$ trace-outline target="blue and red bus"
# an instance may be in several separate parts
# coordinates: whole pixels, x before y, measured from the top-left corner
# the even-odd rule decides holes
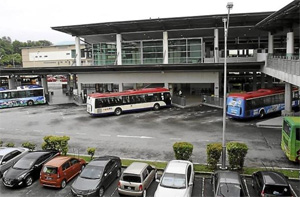
[[[284,101],[284,96],[285,92],[284,87],[276,87],[271,89],[260,89],[256,91],[249,92],[243,93],[234,93],[230,94],[227,98],[227,115],[234,118],[239,118],[239,119],[255,117],[263,117],[267,114],[284,110],[285,106]],[[299,107],[299,93],[298,89],[294,88],[292,92],[292,107]]]
[[[162,107],[171,106],[171,98],[170,91],[165,88],[145,88],[143,89],[133,90],[129,90],[121,92],[101,93],[95,93],[88,95],[87,100],[87,112],[92,115],[111,114],[120,115],[124,112],[129,111],[135,111],[147,109],[152,109],[157,110]]]

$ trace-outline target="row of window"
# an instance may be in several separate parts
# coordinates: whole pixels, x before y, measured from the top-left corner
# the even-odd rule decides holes
[[[6,99],[21,98],[32,97],[43,96],[43,90],[39,89],[41,90],[24,90],[18,91],[4,92],[0,92],[0,99]]]
[[[290,138],[291,132],[291,128],[289,124],[285,121],[284,120],[283,129]],[[300,128],[295,128],[296,140],[299,141],[300,141]]]
[[[135,104],[149,102],[160,101],[165,100],[169,100],[170,98],[170,93],[155,93],[153,94],[145,94],[129,96],[112,97],[108,98],[99,98],[95,100],[95,108],[99,108],[112,106],[116,106],[130,104]]]

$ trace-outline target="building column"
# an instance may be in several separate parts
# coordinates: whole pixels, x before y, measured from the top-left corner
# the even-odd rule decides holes
[[[123,90],[123,83],[119,83],[119,92],[122,92]]]
[[[286,55],[289,59],[293,56],[294,52],[294,32],[288,32],[287,35],[287,40],[286,51]]]
[[[15,76],[9,76],[8,81],[8,88],[11,89],[16,89],[16,85]]]
[[[257,75],[255,70],[253,73],[253,91],[257,90]]]
[[[122,38],[121,34],[117,34],[116,36],[116,40],[117,56],[117,65],[122,65]]]
[[[42,75],[41,78],[42,87],[44,88],[44,92],[45,94],[49,94],[48,88],[47,75]]]
[[[168,33],[169,32],[165,31],[163,33],[163,64],[168,64]]]
[[[140,61],[142,65],[143,63],[143,43],[144,42],[140,41]]]
[[[261,88],[265,88],[265,74],[263,73],[261,73]]]
[[[219,81],[218,81],[214,83],[214,95],[215,97],[219,97]]]
[[[81,54],[80,41],[80,37],[75,37],[75,43],[76,57],[76,66],[81,66]]]
[[[286,82],[285,85],[285,108],[283,112],[282,111],[283,115],[292,115],[292,85]]]
[[[270,32],[268,32],[268,53],[269,55],[273,55],[274,50],[274,46],[273,42],[274,42],[272,33]]]
[[[71,78],[70,74],[68,75],[67,76],[67,92],[70,93],[71,83]]]
[[[214,61],[215,63],[219,63],[219,32],[217,28],[215,29],[214,30]]]

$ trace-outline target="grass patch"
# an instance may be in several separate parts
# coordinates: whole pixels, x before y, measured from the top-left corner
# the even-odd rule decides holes
[[[240,173],[247,175],[252,175],[254,172],[259,171],[269,170],[273,171],[277,171],[282,173],[286,176],[290,178],[299,178],[299,170],[295,170],[279,169],[267,168],[269,169],[264,168],[244,167],[243,171]],[[128,166],[132,163],[135,162],[142,162],[147,163],[157,168],[158,169],[163,169],[166,167],[167,163],[168,162],[160,162],[150,161],[138,160],[122,159],[121,161],[123,166],[127,167]],[[214,171],[207,167],[207,165],[201,164],[194,164],[194,171],[197,172],[212,172]],[[90,156],[85,156],[70,154],[67,155],[81,158],[85,160],[86,162],[90,162]]]

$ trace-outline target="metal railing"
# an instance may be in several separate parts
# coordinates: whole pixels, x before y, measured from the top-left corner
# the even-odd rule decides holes
[[[267,67],[270,68],[277,70],[282,71],[289,74],[300,76],[300,61],[299,56],[285,57],[287,56],[269,56],[267,60]]]
[[[175,94],[172,98],[172,103],[182,106],[186,106],[186,100],[185,96],[176,96]]]
[[[202,98],[202,102],[205,103],[212,105],[222,107],[223,109],[223,98],[211,96],[205,95],[203,95]]]

